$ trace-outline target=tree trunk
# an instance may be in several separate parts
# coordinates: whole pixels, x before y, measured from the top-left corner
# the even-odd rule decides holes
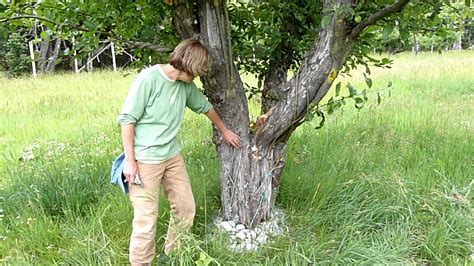
[[[39,73],[45,74],[46,73],[53,73],[58,59],[60,50],[61,40],[62,39],[58,38],[54,41],[54,44],[49,38],[46,40],[41,41],[40,45],[39,66]]]
[[[45,40],[41,41],[40,45],[39,64],[39,73],[43,73],[42,74],[46,73],[47,66],[48,62],[48,55],[50,52],[50,43],[49,39],[47,40]]]
[[[199,34],[201,40],[208,48],[214,61],[205,77],[201,77],[206,94],[226,125],[241,137],[242,149],[236,149],[221,142],[219,134],[215,128],[213,140],[216,146],[221,166],[220,174],[222,215],[224,220],[232,220],[253,228],[269,217],[271,209],[274,205],[279,186],[279,178],[285,163],[286,142],[305,116],[311,103],[318,103],[327,92],[337,75],[360,33],[366,26],[374,23],[383,16],[379,14],[368,19],[365,26],[352,28],[347,19],[333,17],[328,26],[320,30],[318,38],[296,75],[290,80],[286,82],[286,69],[279,67],[270,69],[265,82],[265,94],[262,110],[267,113],[268,119],[255,130],[250,130],[247,101],[242,82],[232,59],[228,16],[225,1],[200,0],[196,6],[184,0],[173,1],[176,27],[182,38],[186,38]],[[324,8],[328,13],[338,5],[352,5],[354,1],[348,0],[325,1]],[[406,5],[407,0],[402,0]]]
[[[51,52],[51,56],[49,57],[48,62],[46,68],[46,73],[53,73],[55,70],[55,66],[56,66],[59,55],[61,43],[61,39],[59,38],[58,37],[55,41],[53,48]]]

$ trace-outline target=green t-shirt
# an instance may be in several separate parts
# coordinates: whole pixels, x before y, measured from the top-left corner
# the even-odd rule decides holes
[[[176,136],[183,120],[185,106],[197,113],[206,113],[213,107],[204,97],[193,82],[189,83],[181,81],[175,81],[168,78],[162,70],[161,66],[155,65],[140,72],[132,84],[120,114],[118,120],[121,125],[128,124],[134,124],[134,151],[136,160],[141,161],[164,161],[179,153],[180,146]]]

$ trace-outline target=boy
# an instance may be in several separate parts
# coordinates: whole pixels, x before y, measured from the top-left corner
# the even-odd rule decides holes
[[[129,252],[131,265],[150,264],[155,256],[155,244],[156,222],[158,211],[158,202],[159,188],[163,185],[164,192],[170,203],[171,217],[165,242],[164,252],[167,256],[177,244],[178,238],[176,228],[187,229],[191,227],[195,213],[195,204],[184,162],[180,154],[180,148],[176,137],[184,115],[184,108],[187,107],[197,113],[204,113],[218,129],[224,141],[236,148],[240,148],[240,140],[238,136],[226,127],[213,108],[196,87],[192,80],[206,71],[210,63],[210,57],[206,48],[198,40],[188,39],[181,42],[171,54],[168,60],[168,64],[159,64],[143,70],[137,77],[132,84],[118,119],[121,125],[121,133],[125,156],[123,173],[129,183],[129,197],[133,206],[134,214]],[[137,174],[142,184],[136,185],[135,178]]]

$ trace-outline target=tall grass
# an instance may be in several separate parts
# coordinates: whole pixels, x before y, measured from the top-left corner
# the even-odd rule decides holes
[[[216,234],[212,221],[219,209],[218,161],[211,140],[211,127],[203,116],[187,113],[180,136],[197,206],[195,225],[179,253],[172,259],[185,266],[196,262],[228,265],[306,265],[310,263],[353,264],[471,264],[473,256],[473,169],[474,141],[473,134],[474,52],[441,54],[422,54],[415,58],[408,54],[396,55],[392,69],[373,69],[374,89],[385,87],[391,80],[395,89],[382,93],[382,103],[377,105],[375,97],[360,111],[348,105],[330,117],[322,129],[315,131],[316,121],[305,124],[294,133],[288,145],[287,164],[282,177],[278,205],[286,214],[285,233],[254,253],[234,253],[227,250],[225,237]],[[128,198],[108,183],[110,163],[121,150],[116,117],[134,74],[98,72],[93,74],[64,74],[38,78],[2,79],[0,93],[1,200],[0,259],[4,264],[126,264],[132,214]],[[160,200],[157,236],[165,234],[169,208],[165,200]],[[365,86],[361,72],[353,72],[351,77],[338,77],[342,82],[350,82],[360,89]],[[163,243],[163,238],[158,238],[158,246]]]

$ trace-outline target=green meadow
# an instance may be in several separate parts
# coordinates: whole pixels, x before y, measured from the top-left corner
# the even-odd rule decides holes
[[[226,248],[226,237],[216,233],[213,221],[219,211],[219,167],[216,153],[211,141],[212,127],[205,117],[188,112],[179,135],[197,203],[197,214],[191,234],[185,237],[181,250],[170,259],[180,265],[262,265],[359,264],[429,264],[472,265],[474,261],[474,213],[474,51],[438,54],[422,53],[415,58],[409,53],[396,55],[391,69],[372,68],[373,90],[380,90],[381,104],[377,103],[377,93],[369,94],[369,100],[361,110],[357,110],[350,101],[340,110],[328,116],[322,129],[314,129],[319,124],[316,118],[297,129],[288,143],[287,164],[283,172],[277,206],[285,214],[284,233],[254,252],[235,253]],[[116,118],[135,72],[125,71],[117,73],[103,71],[94,73],[64,74],[34,78],[0,79],[0,263],[17,265],[36,264],[94,265],[127,263],[128,242],[130,234],[132,214],[128,198],[108,182],[112,160],[122,151]],[[160,202],[157,236],[165,235],[169,208],[164,197]],[[351,76],[339,77],[343,82],[350,82],[358,89],[367,88],[362,74],[354,70]],[[162,246],[164,238],[157,238],[157,254]],[[252,102],[253,116],[259,115],[256,103]],[[389,91],[386,87],[390,81],[393,85]]]

